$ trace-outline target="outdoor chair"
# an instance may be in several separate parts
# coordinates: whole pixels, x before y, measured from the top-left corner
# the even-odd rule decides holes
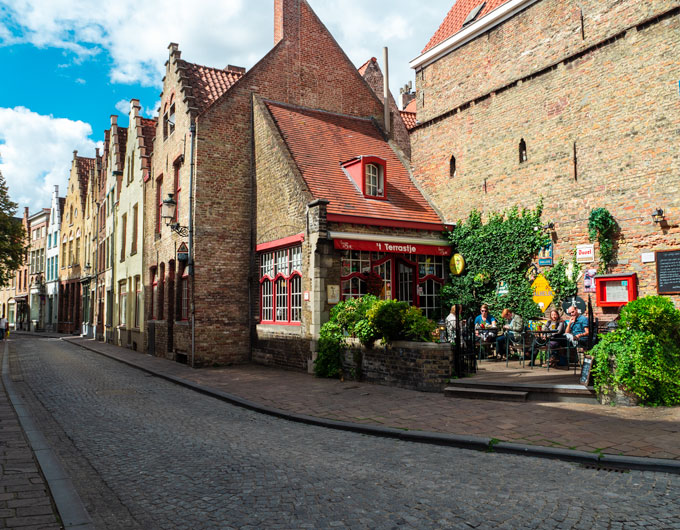
[[[530,350],[531,346],[531,339],[528,335],[525,329],[521,332],[506,331],[506,365],[508,367],[510,355],[514,354],[518,355],[520,361],[524,367],[526,355]]]

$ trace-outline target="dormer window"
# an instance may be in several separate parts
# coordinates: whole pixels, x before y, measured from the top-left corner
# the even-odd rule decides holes
[[[375,163],[370,163],[365,165],[365,196],[384,197],[384,177],[383,166]]]
[[[387,181],[386,162],[384,159],[374,156],[358,156],[340,164],[346,174],[354,183],[356,187],[366,198],[383,200],[387,200]]]

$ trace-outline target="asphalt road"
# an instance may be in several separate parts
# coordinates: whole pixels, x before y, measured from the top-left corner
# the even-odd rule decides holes
[[[409,443],[303,425],[250,412],[159,379],[76,346],[53,339],[20,338],[12,342],[10,362],[17,389],[26,400],[40,426],[72,478],[97,528],[191,529],[268,528],[510,528],[680,528],[680,476],[648,472],[595,470],[564,462]]]

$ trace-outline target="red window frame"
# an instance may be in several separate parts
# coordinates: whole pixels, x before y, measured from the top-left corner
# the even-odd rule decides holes
[[[189,277],[186,271],[182,276],[180,282],[180,320],[184,321],[188,320],[189,314]]]
[[[372,156],[366,156],[361,159],[362,189],[365,197],[378,200],[387,200],[387,172],[386,161],[380,158]],[[367,190],[367,168],[370,164],[379,168],[379,171],[382,171],[382,181],[383,187],[382,186],[383,195],[377,195],[369,194]]]
[[[291,247],[279,248],[274,248],[260,254],[260,323],[287,326],[301,326],[302,310],[301,299],[302,301],[302,274],[300,270],[293,270],[293,250],[300,252],[300,269],[301,267],[301,261],[302,245],[296,245]],[[263,286],[268,282],[271,286],[271,297],[272,301],[271,310],[271,320],[264,319],[264,311],[263,298],[265,294]],[[285,318],[279,318],[278,312],[280,295],[277,291],[277,286],[281,281],[285,282]],[[276,257],[278,252],[286,252],[287,274],[276,270],[277,266],[277,259]],[[262,272],[264,267],[262,260],[268,255],[272,255],[272,269],[276,271],[274,275]],[[294,307],[299,310],[300,321],[292,320],[293,314],[293,297],[300,297],[300,305]],[[292,288],[294,284],[293,279],[299,277],[300,292],[294,294]]]

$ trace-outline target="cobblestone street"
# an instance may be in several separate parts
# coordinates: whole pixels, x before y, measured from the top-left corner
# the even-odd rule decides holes
[[[75,484],[97,528],[432,528],[680,528],[680,476],[648,472],[610,472],[557,461],[408,443],[297,424],[247,411],[167,382],[60,340],[19,338],[10,345],[10,366],[16,385]]]

